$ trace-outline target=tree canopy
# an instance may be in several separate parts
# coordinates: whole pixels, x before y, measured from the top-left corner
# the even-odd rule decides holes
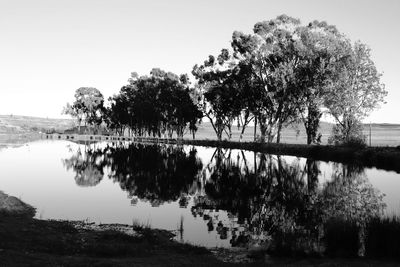
[[[186,75],[177,76],[179,75],[154,68],[151,72],[149,76],[139,76],[135,73],[132,74],[128,85],[122,87],[119,94],[111,98],[111,105],[108,111],[110,124],[117,128],[128,128],[138,135],[148,134],[154,136],[159,136],[166,134],[171,138],[174,132],[178,138],[182,138],[184,133],[188,130],[194,132],[198,129],[196,125],[203,115],[195,104],[192,98],[189,86],[189,81]]]
[[[75,92],[75,101],[71,104],[67,103],[66,107],[64,109],[63,113],[68,114],[77,119],[79,127],[80,127],[82,121],[84,121],[86,125],[92,125],[94,126],[102,124],[102,113],[104,109],[104,98],[101,92],[97,89],[93,87],[79,87]]]
[[[82,87],[75,91],[75,103],[66,105],[64,112],[76,118],[79,124],[98,125],[104,122],[111,129],[121,134],[127,129],[137,135],[163,136],[183,138],[184,134],[189,131],[194,134],[203,116],[208,118],[219,140],[232,138],[232,127],[236,124],[240,130],[240,141],[247,126],[254,120],[255,132],[258,126],[260,135],[257,140],[261,142],[280,142],[281,130],[290,125],[304,124],[308,144],[319,143],[321,136],[318,132],[321,117],[324,111],[333,117],[336,123],[331,141],[335,143],[345,143],[352,139],[361,137],[361,122],[373,110],[383,103],[387,93],[380,79],[381,75],[377,70],[370,56],[370,49],[360,41],[354,44],[334,26],[322,21],[313,21],[305,25],[298,19],[283,14],[273,19],[256,23],[251,34],[233,31],[230,49],[225,48],[216,56],[211,55],[201,64],[196,64],[191,71],[196,81],[193,87],[187,74],[179,75],[156,68],[152,69],[149,75],[140,76],[133,71],[127,85],[122,86],[119,93],[110,98],[107,109],[103,107],[104,98],[96,88]]]

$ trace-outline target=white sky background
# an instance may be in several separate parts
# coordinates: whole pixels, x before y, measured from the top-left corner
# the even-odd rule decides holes
[[[131,72],[136,71],[141,75],[148,74],[154,66],[179,74],[190,73],[194,64],[201,63],[211,54],[218,54],[222,48],[229,48],[233,31],[238,30],[250,33],[256,22],[272,19],[281,14],[299,18],[304,24],[316,19],[335,25],[353,41],[360,40],[371,47],[373,58],[379,71],[384,73],[382,79],[389,93],[386,104],[372,114],[366,121],[394,123],[400,123],[400,90],[400,74],[397,66],[400,61],[398,49],[400,38],[400,0],[302,0],[285,1],[259,0],[234,1],[222,0],[167,0],[152,1],[118,0],[0,0],[0,114],[13,114],[59,118],[65,102],[71,102],[76,89],[83,86],[97,87],[107,97],[117,93],[122,86],[126,84]]]

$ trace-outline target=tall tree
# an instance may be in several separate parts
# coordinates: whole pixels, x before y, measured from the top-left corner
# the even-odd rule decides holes
[[[188,128],[193,134],[197,129],[196,125],[202,115],[192,98],[189,86],[189,80],[186,75],[178,75],[155,68],[151,71],[150,76],[139,76],[135,73],[133,73],[128,85],[121,88],[120,97],[127,103],[126,112],[128,116],[127,124],[136,134],[141,135],[146,133],[155,136],[161,136],[161,134],[167,134],[170,138],[174,132],[181,139]]]
[[[370,50],[364,43],[356,42],[347,52],[343,59],[332,66],[334,75],[330,80],[326,87],[327,91],[325,99],[325,105],[336,122],[335,130],[336,134],[333,139],[333,143],[345,143],[362,135],[360,124],[363,119],[374,109],[384,102],[384,98],[387,94],[384,84],[380,81],[381,75],[377,70],[370,56]]]
[[[129,118],[128,108],[129,104],[126,98],[122,94],[118,94],[109,98],[110,106],[105,109],[104,115],[104,119],[109,129],[114,130],[121,135],[124,133],[124,129],[129,126]]]
[[[242,66],[247,66],[251,71],[253,79],[254,94],[253,113],[257,118],[260,128],[262,142],[267,141],[271,143],[276,134],[279,133],[283,126],[291,121],[296,115],[297,110],[295,105],[296,89],[293,82],[294,78],[294,74],[293,70],[299,62],[297,55],[294,53],[297,42],[295,35],[295,29],[300,24],[299,20],[283,15],[273,20],[266,21],[258,23],[254,26],[254,34],[244,34],[240,32],[234,32],[232,39],[232,46],[235,52],[235,57],[241,62]]]
[[[321,135],[318,132],[319,125],[322,114],[322,109],[324,97],[324,85],[332,76],[330,65],[334,64],[341,59],[344,50],[348,49],[349,43],[347,39],[337,30],[335,26],[329,25],[325,22],[314,21],[305,26],[298,27],[296,31],[299,41],[296,50],[299,60],[298,66],[295,70],[295,84],[299,91],[295,99],[298,106],[300,118],[304,125],[307,136],[307,144],[316,143],[320,142]]]
[[[247,99],[250,94],[245,91],[249,89],[248,83],[249,81],[246,67],[238,68],[237,61],[227,49],[222,49],[217,58],[211,55],[201,66],[195,65],[193,69],[192,73],[198,80],[198,87],[202,92],[204,98],[202,103],[203,113],[209,120],[217,136],[218,140],[221,140],[224,132],[230,140],[232,136],[232,126],[235,120],[242,129],[240,140],[246,127],[252,119],[248,106]]]

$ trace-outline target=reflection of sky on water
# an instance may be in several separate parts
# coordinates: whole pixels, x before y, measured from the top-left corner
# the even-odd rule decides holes
[[[202,211],[203,216],[194,217],[190,209],[194,203],[192,197],[189,201],[187,208],[180,208],[178,202],[163,203],[158,207],[152,207],[149,202],[139,200],[133,206],[127,192],[122,191],[119,184],[108,178],[109,169],[105,168],[104,178],[95,186],[83,187],[77,186],[74,178],[76,174],[71,170],[67,171],[63,165],[62,159],[70,158],[72,153],[80,147],[83,151],[85,146],[65,141],[54,141],[42,140],[17,148],[10,148],[0,151],[0,189],[8,194],[16,196],[37,208],[37,217],[45,219],[58,219],[81,220],[86,219],[100,223],[116,223],[131,224],[135,222],[149,224],[154,228],[160,228],[170,230],[175,230],[179,228],[181,217],[183,218],[184,234],[183,240],[197,244],[212,246],[229,246],[229,232],[227,239],[221,240],[218,236],[216,230],[218,221],[222,221],[228,227],[237,227],[235,220],[225,211]],[[400,174],[373,169],[366,169],[365,173],[374,187],[386,194],[384,200],[387,205],[386,213],[400,215],[400,195],[398,191],[400,187]],[[254,168],[254,152],[234,150],[230,152],[230,157],[234,159],[246,157],[246,166],[242,160],[239,168]],[[323,187],[325,183],[331,180],[332,174],[332,164],[320,162],[319,188]],[[203,168],[210,167],[213,163],[208,165],[213,156],[215,148],[196,147],[197,155],[203,162]],[[305,165],[306,160],[288,156],[284,158],[287,163],[299,162],[301,167]],[[214,218],[214,230],[208,232],[207,222],[209,217]],[[105,144],[96,144],[97,147],[101,147]],[[187,146],[184,151],[190,151]],[[199,196],[205,192],[198,192]],[[206,169],[207,177],[209,173]]]

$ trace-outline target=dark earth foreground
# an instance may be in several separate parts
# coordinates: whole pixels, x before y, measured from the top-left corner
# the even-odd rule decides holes
[[[171,240],[173,236],[170,232],[137,226],[106,225],[96,226],[79,222],[44,220],[34,219],[35,209],[19,200],[0,191],[0,266],[233,266],[370,266],[400,266],[395,262],[382,262],[364,259],[336,259],[309,258],[305,259],[291,258],[270,258],[263,251],[227,250],[217,250],[211,251],[205,248],[184,244]],[[120,230],[130,228],[130,234]]]

